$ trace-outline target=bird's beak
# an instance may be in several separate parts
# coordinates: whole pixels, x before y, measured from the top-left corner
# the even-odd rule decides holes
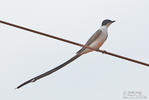
[[[116,22],[114,21],[116,20],[112,21],[112,23]]]

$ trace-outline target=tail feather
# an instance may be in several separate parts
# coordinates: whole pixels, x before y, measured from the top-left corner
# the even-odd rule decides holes
[[[46,72],[31,79],[23,83],[16,88],[17,89],[18,89],[25,85],[29,83],[34,82],[44,77],[53,73],[62,68],[76,59],[82,55],[76,54],[78,55],[73,56],[72,58],[60,65]]]

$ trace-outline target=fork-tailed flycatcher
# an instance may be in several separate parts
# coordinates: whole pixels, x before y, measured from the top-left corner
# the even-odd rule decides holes
[[[100,28],[96,31],[86,43],[85,45],[90,47],[94,49],[99,49],[107,38],[108,36],[108,27],[114,22],[116,21],[112,21],[108,19],[107,19],[103,21]],[[52,69],[46,72],[31,79],[23,83],[17,87],[17,89],[29,83],[34,82],[46,76],[51,74],[56,71],[62,68],[76,59],[82,55],[87,53],[93,51],[93,50],[86,48],[83,47],[83,48],[78,51],[75,56],[72,57],[72,58],[60,65],[55,68]]]

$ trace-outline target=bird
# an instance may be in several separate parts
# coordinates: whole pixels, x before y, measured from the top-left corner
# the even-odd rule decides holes
[[[113,21],[108,19],[104,19],[106,20],[103,20],[100,27],[89,39],[86,43],[85,46],[88,46],[94,49],[97,49],[98,50],[103,44],[107,39],[108,35],[108,28],[111,24],[115,22],[113,19]],[[74,55],[76,56],[74,56],[65,62],[58,66],[46,72],[35,77],[30,79],[31,80],[26,81],[15,88],[18,89],[27,84],[30,83],[34,82],[53,73],[57,71],[67,65],[81,56],[90,52],[95,51],[90,49],[83,47]]]

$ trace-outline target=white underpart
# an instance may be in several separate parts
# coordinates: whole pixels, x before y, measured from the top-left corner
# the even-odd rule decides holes
[[[99,49],[107,38],[108,34],[108,30],[106,29],[109,27],[105,26],[101,26],[99,30],[102,30],[102,32],[99,36],[94,42],[89,45],[91,47],[95,49]],[[85,54],[94,50],[89,49],[86,49],[81,53],[84,54]]]

